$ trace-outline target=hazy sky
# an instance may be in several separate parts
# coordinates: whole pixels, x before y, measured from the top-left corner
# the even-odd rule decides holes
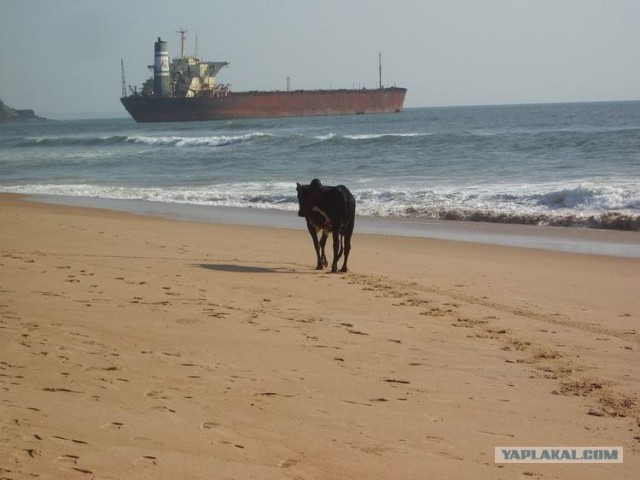
[[[127,83],[139,85],[150,75],[146,65],[153,63],[153,44],[159,35],[167,41],[171,58],[179,53],[179,27],[189,29],[188,52],[194,53],[197,33],[199,55],[210,61],[229,61],[232,65],[220,73],[217,81],[231,84],[233,90],[286,89],[286,77],[291,77],[291,88],[347,88],[377,85],[377,53],[383,53],[383,84],[408,87],[405,107],[453,105],[588,101],[640,99],[640,0],[205,0],[0,0],[0,99],[17,108],[34,108],[37,113],[59,119],[99,114],[127,115],[120,103],[120,59],[124,59]]]

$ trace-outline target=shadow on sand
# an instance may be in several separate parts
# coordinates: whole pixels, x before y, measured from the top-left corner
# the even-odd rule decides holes
[[[289,268],[273,268],[253,266],[247,266],[231,264],[197,264],[201,268],[223,272],[244,273],[302,273]]]

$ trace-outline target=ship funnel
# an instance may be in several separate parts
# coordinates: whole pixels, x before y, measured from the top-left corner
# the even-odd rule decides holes
[[[158,41],[154,45],[154,94],[163,97],[169,95],[169,59],[167,47],[167,42],[158,37]]]

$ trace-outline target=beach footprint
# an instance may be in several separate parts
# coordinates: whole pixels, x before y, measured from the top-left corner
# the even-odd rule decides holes
[[[213,429],[214,429],[220,426],[221,425],[219,422],[211,421],[209,422],[204,422],[201,426],[201,428],[206,430]]]
[[[53,462],[56,464],[72,467],[76,465],[80,457],[76,455],[68,454],[58,456]]]
[[[290,468],[298,464],[299,463],[298,460],[293,459],[289,458],[279,463],[279,467],[282,468]]]
[[[143,466],[153,466],[157,465],[157,457],[155,456],[149,455],[145,455],[139,457],[134,460],[134,465]]]

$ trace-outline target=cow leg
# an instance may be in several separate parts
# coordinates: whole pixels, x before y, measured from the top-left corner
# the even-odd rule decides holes
[[[351,238],[353,231],[354,227],[354,223],[350,221],[350,224],[346,227],[344,235],[344,261],[340,272],[348,272],[347,265],[348,258],[351,248]]]
[[[341,233],[339,237],[340,241],[340,245],[338,255],[338,259],[340,259],[341,258],[344,251],[344,235],[342,234]]]
[[[315,227],[309,222],[307,224],[308,230],[312,238],[316,255],[317,261],[316,270],[323,270],[324,266],[322,258],[324,257],[324,244],[322,247],[322,257],[320,251],[320,244],[317,237],[317,231]],[[326,258],[325,261],[326,263]]]
[[[340,249],[340,236],[338,230],[338,228],[334,228],[332,232],[333,234],[333,260],[331,272],[336,274],[338,270],[337,265],[341,254]]]
[[[318,265],[322,264],[325,269],[328,265],[328,262],[326,258],[325,251],[325,247],[327,240],[327,234],[324,230],[323,232],[319,242],[321,250],[321,256]],[[317,269],[321,269],[323,268],[319,268]]]

